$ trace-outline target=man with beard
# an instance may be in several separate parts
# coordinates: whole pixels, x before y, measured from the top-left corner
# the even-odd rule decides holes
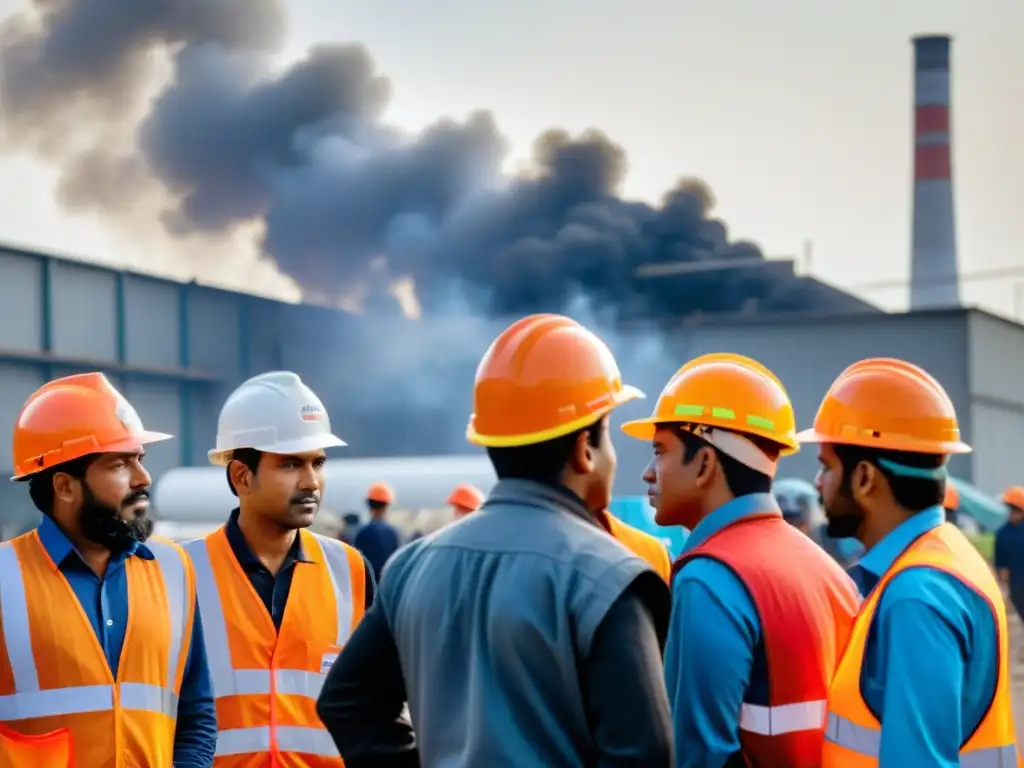
[[[798,435],[800,442],[818,444],[820,468],[816,482],[824,501],[830,536],[856,536],[867,550],[853,570],[865,599],[830,687],[828,722],[823,762],[825,768],[857,766],[1016,766],[1015,733],[1011,706],[1006,612],[997,582],[987,563],[958,528],[944,521],[943,501],[949,456],[972,450],[961,439],[954,407],[940,383],[917,366],[896,359],[874,358],[855,363],[839,375],[822,402],[812,428]]]
[[[820,765],[828,684],[858,607],[856,588],[837,563],[804,534],[785,522],[771,491],[779,457],[797,452],[793,409],[784,387],[768,369],[751,359],[735,354],[712,354],[696,358],[682,367],[664,388],[651,417],[623,424],[626,435],[651,442],[654,456],[644,473],[658,524],[692,529],[674,569],[671,623],[665,657],[665,677],[673,712],[677,766],[712,768],[753,765],[777,768],[816,768]]]
[[[350,768],[396,768],[400,766],[563,767],[575,766],[669,768],[673,756],[659,645],[670,609],[667,585],[648,565],[602,528],[595,515],[608,506],[617,460],[608,429],[610,411],[642,394],[623,383],[612,353],[600,339],[570,318],[547,314],[528,316],[511,325],[491,344],[477,371],[467,439],[486,448],[499,480],[483,506],[471,515],[399,550],[386,567],[379,598],[332,670],[318,707]],[[416,730],[415,741],[395,724],[407,699]]]
[[[5,668],[0,676],[0,721],[21,735],[36,736],[68,728],[76,764],[85,768],[112,768],[116,765],[207,767],[213,764],[217,728],[192,567],[181,548],[168,542],[147,540],[153,525],[147,514],[151,478],[143,466],[144,446],[172,436],[145,430],[135,410],[101,373],[89,373],[53,380],[29,396],[19,416],[13,434],[14,480],[27,483],[31,499],[44,516],[38,529],[0,545],[0,617]]]
[[[211,463],[225,467],[227,483],[240,502],[222,528],[185,546],[194,563],[218,719],[217,766],[287,765],[293,768],[337,768],[343,765],[332,740],[315,713],[315,703],[327,672],[374,597],[374,584],[370,567],[354,548],[337,540],[307,532],[319,508],[325,486],[325,449],[346,444],[331,432],[330,421],[321,401],[293,372],[270,372],[249,379],[231,394],[219,415],[216,447],[208,453]]]

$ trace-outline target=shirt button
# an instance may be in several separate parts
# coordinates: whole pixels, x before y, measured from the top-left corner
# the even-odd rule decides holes
[[[110,627],[111,625],[112,627],[114,622],[111,619],[107,619],[106,622],[106,626]]]

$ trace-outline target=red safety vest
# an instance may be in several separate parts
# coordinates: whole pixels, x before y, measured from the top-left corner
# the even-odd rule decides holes
[[[721,561],[736,574],[752,598],[762,626],[762,640],[767,663],[768,701],[744,701],[739,720],[741,751],[748,764],[762,768],[817,768],[821,765],[829,683],[843,651],[859,607],[860,596],[852,580],[824,550],[773,512],[732,523],[677,560],[673,570],[677,571],[694,558],[706,557]]]

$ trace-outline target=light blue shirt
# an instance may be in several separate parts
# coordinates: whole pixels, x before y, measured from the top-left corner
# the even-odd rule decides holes
[[[685,564],[673,580],[673,605],[665,655],[666,686],[672,708],[676,753],[676,768],[720,768],[740,749],[739,716],[747,689],[767,682],[755,679],[755,657],[761,650],[761,624],[753,602],[737,575],[721,562],[708,558],[698,558]],[[721,529],[747,517],[772,511],[782,514],[772,494],[755,494],[737,498],[711,513],[695,527],[683,546],[683,555],[700,546]]]
[[[960,765],[959,749],[981,722],[993,697],[998,676],[999,651],[995,621],[985,600],[955,577],[936,569],[921,567],[902,572],[888,583],[882,595],[868,635],[860,688],[865,701],[882,724],[880,762],[882,768],[893,766],[928,766],[936,768],[955,768]],[[939,505],[911,516],[863,555],[858,565],[878,580],[916,539],[944,523],[945,513]]]

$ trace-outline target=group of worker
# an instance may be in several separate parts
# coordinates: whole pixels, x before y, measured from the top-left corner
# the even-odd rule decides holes
[[[27,400],[13,431],[15,474],[44,516],[38,529],[0,545],[0,768],[270,766],[287,768],[423,766],[698,766],[703,767],[1017,766],[1005,608],[993,571],[943,511],[947,458],[966,451],[949,398],[935,378],[909,363],[882,358],[859,361],[840,374],[824,397],[812,428],[798,433],[786,389],[765,366],[737,354],[708,354],[686,363],[666,385],[650,417],[624,423],[625,434],[650,443],[653,457],[644,474],[658,524],[692,530],[674,565],[662,543],[608,513],[617,461],[609,420],[613,410],[644,395],[624,382],[610,350],[596,335],[569,318],[547,314],[519,319],[492,342],[477,371],[467,439],[487,451],[499,482],[473,513],[403,547],[388,558],[381,577],[355,546],[308,532],[323,495],[326,449],[342,445],[319,398],[292,372],[271,372],[245,381],[224,404],[210,461],[222,467],[238,503],[215,533],[182,546],[151,538],[144,446],[171,436],[145,430],[135,410],[99,372],[47,383]],[[849,575],[811,539],[786,522],[771,489],[779,458],[817,444],[820,469],[816,481],[832,536],[858,538],[865,550]]]

